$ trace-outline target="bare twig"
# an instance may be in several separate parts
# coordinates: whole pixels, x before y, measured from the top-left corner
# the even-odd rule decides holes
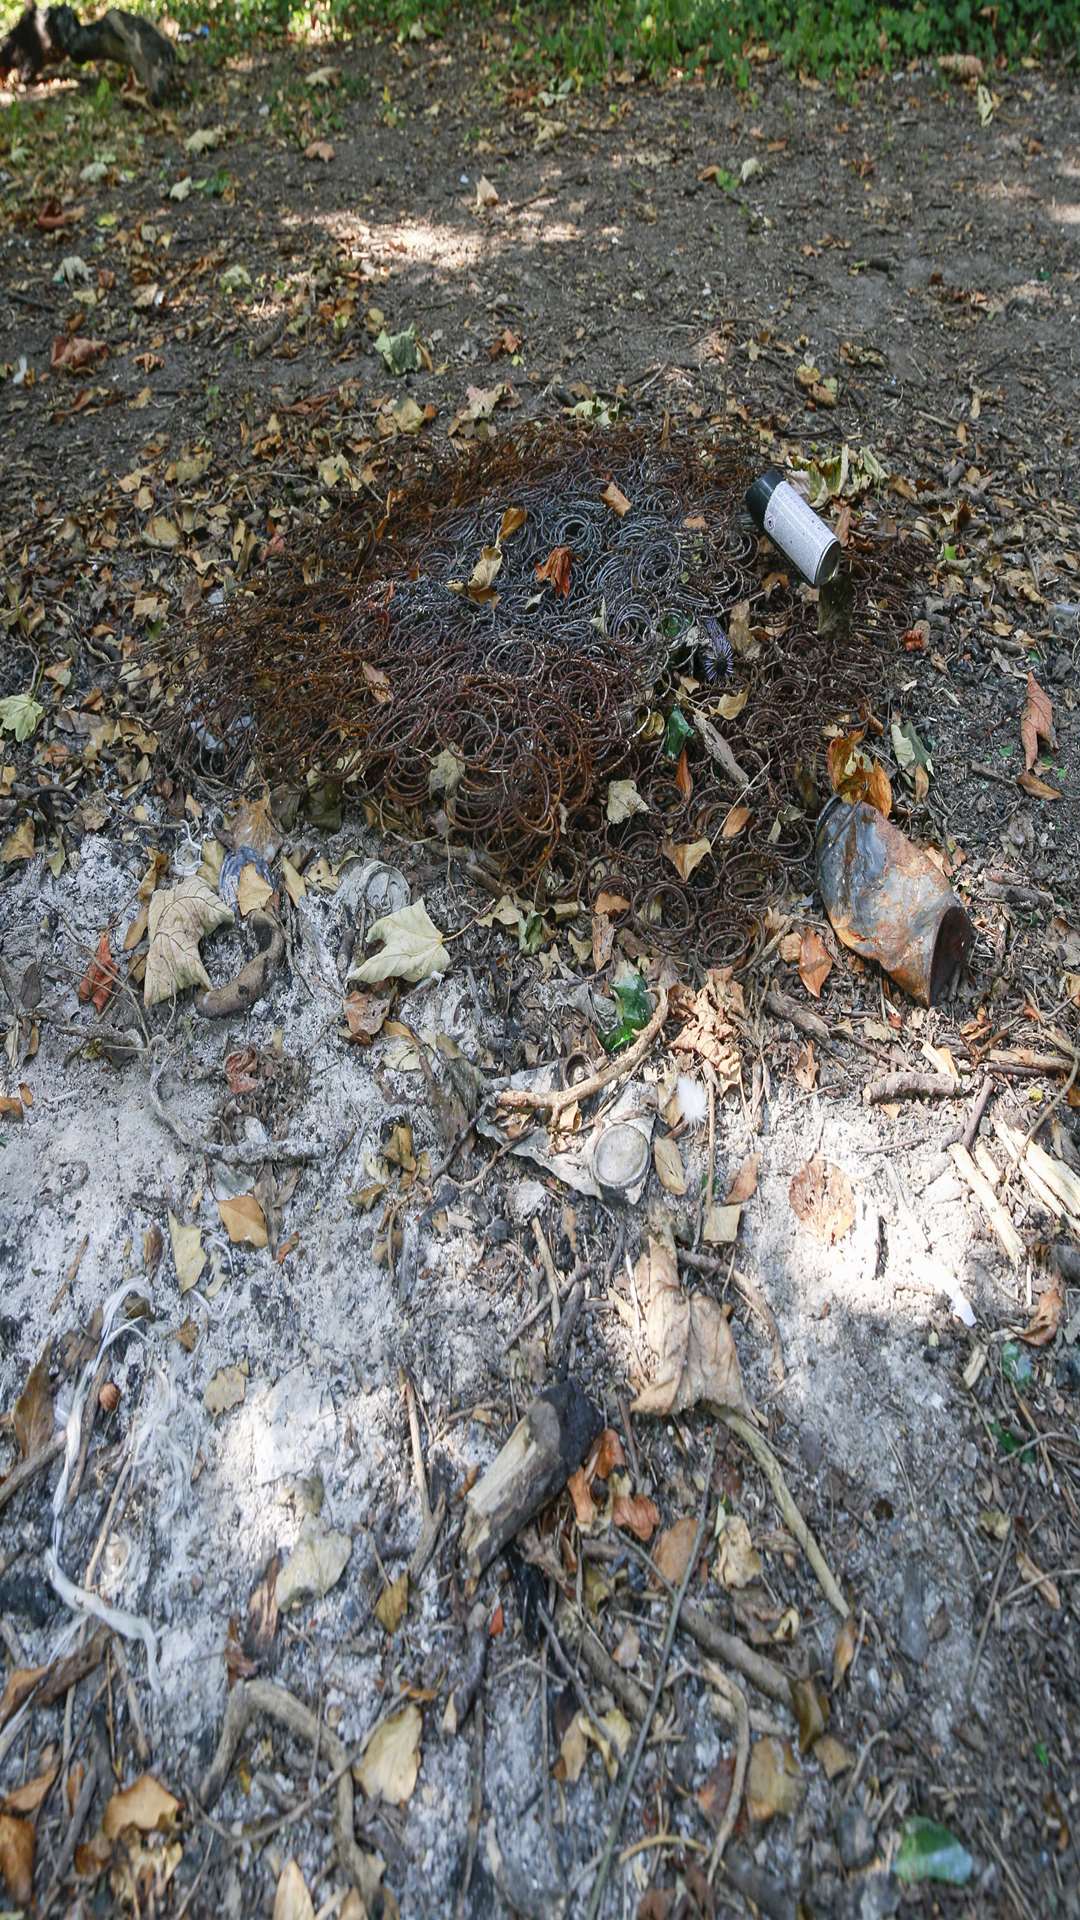
[[[749,1448],[768,1479],[788,1529],[802,1547],[826,1598],[841,1618],[845,1619],[851,1611],[821,1549],[802,1516],[788,1488],[778,1461],[769,1445],[745,1417],[734,1412],[722,1410],[721,1417],[728,1426]]]
[[[718,1436],[714,1427],[705,1474],[705,1482],[694,1543],[670,1609],[667,1627],[645,1716],[641,1724],[630,1761],[624,1772],[609,1830],[588,1905],[586,1920],[596,1920],[600,1910],[611,1865],[639,1764],[646,1745],[666,1676],[668,1664],[681,1609],[700,1554],[709,1507]]]
[[[164,1063],[150,1074],[149,1095],[154,1112],[162,1123],[187,1150],[232,1166],[255,1167],[274,1161],[283,1164],[305,1164],[328,1155],[332,1158],[336,1149],[319,1143],[282,1140],[243,1144],[210,1141],[190,1129],[169,1110],[160,1092],[159,1084],[168,1063]]]
[[[1018,1149],[1013,1150],[1013,1157],[1002,1179],[999,1197],[1004,1200],[1011,1181],[1036,1135],[1066,1098],[1074,1085],[1080,1065],[1080,1053],[1074,1052],[1072,1067],[1067,1079],[1044,1110],[1037,1111]]]
[[[1007,1210],[1002,1204],[986,1177],[976,1165],[970,1153],[960,1143],[954,1143],[948,1150],[958,1173],[983,1207],[1003,1250],[1013,1266],[1019,1266],[1024,1256],[1024,1245]]]
[[[740,1812],[750,1750],[750,1720],[748,1703],[742,1688],[712,1662],[706,1661],[703,1669],[709,1682],[716,1690],[736,1727],[736,1758],[730,1793],[711,1851],[708,1872],[709,1883],[713,1882]]]
[[[281,1724],[296,1737],[314,1745],[319,1729],[316,1714],[283,1688],[263,1679],[240,1682],[230,1695],[216,1751],[199,1787],[199,1800],[204,1808],[211,1809],[221,1794],[240,1742],[254,1716],[262,1713]],[[337,1735],[323,1726],[320,1737],[336,1777],[334,1831],[340,1866],[367,1902],[374,1897],[379,1879],[372,1856],[365,1854],[356,1841],[353,1828],[354,1796],[351,1768],[353,1759]]]
[[[982,1081],[962,1136],[962,1144],[966,1150],[970,1152],[979,1129],[984,1112],[993,1091],[993,1080],[991,1074],[985,1074]]]
[[[649,1022],[629,1049],[587,1078],[568,1087],[544,1092],[530,1089],[504,1089],[496,1096],[499,1105],[507,1108],[550,1111],[554,1118],[567,1105],[588,1098],[635,1069],[645,1057],[662,1028],[667,1016],[668,1000],[667,990],[661,986],[658,991],[657,1005]]]
[[[16,1466],[0,1485],[0,1513],[15,1495],[49,1465],[56,1456],[63,1451],[66,1443],[65,1433],[61,1432],[48,1441],[38,1452]]]
[[[1010,1524],[1003,1543],[989,1599],[966,1683],[965,1697],[970,1702],[1005,1567],[1012,1545],[1012,1528]]]

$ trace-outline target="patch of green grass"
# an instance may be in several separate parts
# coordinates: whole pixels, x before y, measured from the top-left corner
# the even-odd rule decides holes
[[[506,64],[518,78],[569,77],[575,87],[599,84],[628,69],[660,80],[673,71],[720,70],[747,85],[756,60],[772,55],[807,73],[850,77],[863,70],[892,68],[910,59],[950,53],[977,54],[987,63],[1075,53],[1080,42],[1077,0],[931,0],[914,0],[913,4],[880,4],[880,0],[569,0],[569,4],[512,0],[508,12],[491,1],[469,4],[469,0],[145,0],[148,13],[167,16],[187,34],[209,29],[197,42],[200,61],[212,65],[254,42],[285,38],[298,42],[370,31],[419,40],[436,35],[454,19],[496,26],[510,42]],[[0,0],[0,30],[18,15],[18,0]]]

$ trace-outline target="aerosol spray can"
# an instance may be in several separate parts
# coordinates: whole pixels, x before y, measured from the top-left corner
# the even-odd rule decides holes
[[[746,507],[755,523],[814,586],[820,586],[832,578],[840,563],[841,547],[832,531],[785,478],[779,468],[771,468],[752,483],[745,496]]]

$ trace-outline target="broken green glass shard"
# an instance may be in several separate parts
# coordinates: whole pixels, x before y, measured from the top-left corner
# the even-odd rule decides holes
[[[969,1880],[974,1869],[973,1857],[951,1831],[938,1823],[922,1816],[911,1816],[902,1830],[900,1846],[894,1861],[894,1870],[897,1878],[908,1883],[931,1880],[962,1886]]]

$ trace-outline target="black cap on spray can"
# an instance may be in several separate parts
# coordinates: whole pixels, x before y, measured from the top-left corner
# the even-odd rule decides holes
[[[833,533],[777,468],[771,468],[752,483],[745,496],[746,507],[755,523],[814,586],[820,586],[832,578],[840,562],[841,548]]]

